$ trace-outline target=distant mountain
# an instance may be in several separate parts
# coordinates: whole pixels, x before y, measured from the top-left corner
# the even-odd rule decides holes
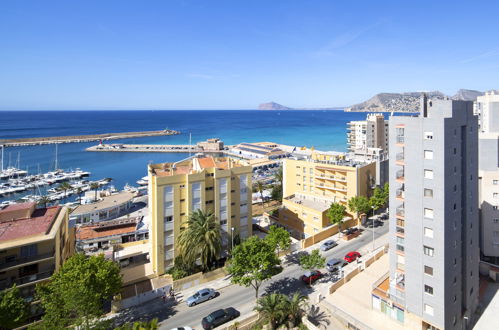
[[[423,92],[410,92],[406,93],[382,93],[378,94],[366,101],[352,106],[345,109],[345,111],[360,112],[419,112],[420,102],[420,98]],[[472,90],[460,89],[455,95],[449,98],[456,100],[465,100],[474,101],[479,96],[484,94],[483,92]],[[432,91],[430,92],[425,92],[429,99],[443,99],[449,97],[439,91]]]
[[[259,105],[258,109],[261,110],[289,110],[293,109],[274,102],[269,102],[267,103],[263,103]]]
[[[457,92],[454,96],[450,97],[454,100],[460,100],[475,101],[478,96],[480,96],[484,95],[484,93],[479,91],[473,90],[461,89],[457,91]]]

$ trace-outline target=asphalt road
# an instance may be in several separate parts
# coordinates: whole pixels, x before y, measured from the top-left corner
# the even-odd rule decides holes
[[[151,319],[157,317],[160,321],[160,329],[170,329],[187,326],[196,329],[201,329],[201,319],[216,310],[222,308],[233,307],[239,311],[243,317],[252,311],[255,304],[255,290],[237,285],[231,285],[218,291],[219,295],[211,300],[192,307],[187,307],[185,303],[186,297],[182,297],[181,301],[173,306],[165,304],[160,298],[142,305],[119,316],[123,321],[128,322],[137,319]],[[299,251],[285,257],[282,264],[283,268],[282,272],[263,284],[259,291],[259,295],[269,292],[276,292],[288,294],[298,291],[306,295],[313,294],[322,283],[332,282],[331,274],[325,269],[321,269],[325,276],[310,287],[303,283],[300,279],[304,272],[298,264],[298,258],[303,251]],[[328,251],[320,253],[328,260],[334,258],[343,258],[345,254],[351,251],[372,250],[372,229],[366,229],[360,236],[348,242],[342,240],[338,246]],[[375,238],[377,239],[388,233],[388,221],[383,226],[375,229]]]

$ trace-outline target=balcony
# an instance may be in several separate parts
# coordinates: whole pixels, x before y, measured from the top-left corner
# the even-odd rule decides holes
[[[405,229],[402,227],[397,226],[396,229],[396,234],[404,236],[405,234]],[[398,223],[397,224],[398,226]]]
[[[170,222],[165,222],[164,225],[164,231],[169,231],[174,229],[174,222],[172,221],[168,221]]]
[[[331,186],[323,184],[324,183],[320,183],[316,186],[319,187],[328,189],[333,190],[344,192],[347,192],[347,189],[345,188],[335,186]]]
[[[395,280],[395,285],[400,288],[403,289],[405,289],[405,275],[402,273],[396,273]]]
[[[5,261],[5,259],[0,262],[0,271],[6,271],[10,268],[18,267],[21,266],[42,261],[44,261],[47,259],[54,258],[55,249],[51,251],[51,252],[43,254],[33,256],[25,257],[19,257],[13,260],[8,261]]]
[[[240,214],[243,215],[247,214],[248,212],[248,206],[246,205],[242,205],[244,206],[240,206]]]
[[[26,276],[16,279],[3,282],[0,285],[0,290],[3,290],[10,287],[15,284],[19,287],[22,287],[35,284],[41,281],[48,279],[54,273],[54,269],[50,269],[50,270]]]
[[[397,262],[396,264],[396,268],[400,270],[405,271],[405,264]]]
[[[405,139],[404,135],[397,135],[396,138],[396,143],[399,144],[403,144],[405,143]]]
[[[404,246],[399,244],[396,244],[396,250],[403,253],[405,252]]]
[[[400,152],[396,154],[396,161],[399,162],[404,162],[404,158],[405,158],[404,152]]]
[[[173,245],[174,243],[174,236],[172,235],[173,236],[169,236],[165,237],[164,243],[166,244],[164,245]]]
[[[165,260],[173,260],[174,258],[174,251],[172,250],[165,252]]]
[[[401,205],[396,208],[396,216],[403,217],[405,217],[405,208],[404,204]]]
[[[402,188],[397,189],[396,192],[396,198],[403,199],[405,198],[405,191],[403,185]]]
[[[404,180],[404,170],[402,169],[403,170],[398,170],[396,173],[396,179],[399,180]]]

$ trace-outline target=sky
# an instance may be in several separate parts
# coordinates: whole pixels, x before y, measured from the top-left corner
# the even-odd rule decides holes
[[[499,89],[499,0],[451,1],[382,1],[251,0],[145,1],[111,0],[39,1],[1,0],[0,5],[0,110],[193,109],[256,109],[260,103],[272,101],[291,107],[323,107],[346,106],[361,102],[380,92],[394,92],[439,90],[452,96],[459,88],[482,90]]]

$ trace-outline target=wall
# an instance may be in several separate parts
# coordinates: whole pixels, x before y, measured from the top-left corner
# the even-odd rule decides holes
[[[224,277],[228,275],[228,273],[225,268],[220,268],[213,271],[206,273],[202,273],[202,272],[194,274],[190,276],[177,280],[173,281],[173,288],[176,290],[184,290],[198,285],[204,283],[208,282]]]
[[[111,304],[111,311],[115,312],[135,306],[142,304],[149,301],[166,295],[170,291],[171,285],[168,285],[157,289],[142,293],[136,296],[124,299],[113,300]]]
[[[314,235],[302,240],[302,248],[306,248],[315,244],[323,240],[328,238],[337,233],[338,233],[338,227],[337,225],[333,225],[328,228]],[[357,220],[353,219],[349,219],[351,220],[345,221],[343,222],[341,226],[341,230],[345,230],[347,228],[357,225]]]

